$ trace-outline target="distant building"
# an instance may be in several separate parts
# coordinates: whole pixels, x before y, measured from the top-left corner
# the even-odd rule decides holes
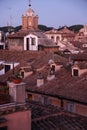
[[[5,33],[1,31],[0,32],[0,49],[5,49]]]
[[[12,34],[8,36],[8,49],[11,50],[22,50],[20,51],[27,50],[35,51],[42,50],[48,50],[46,51],[50,50],[55,51],[53,50],[58,50],[58,46],[52,41],[48,39],[46,35],[38,29],[38,17],[35,13],[31,7],[29,7],[29,8],[24,14],[23,16],[22,14],[22,29],[16,33]]]
[[[53,29],[49,31],[46,31],[45,34],[47,37],[57,45],[59,46],[59,50],[61,51],[65,51],[66,49],[70,51],[72,53],[78,53],[79,51],[77,49],[72,43],[75,39],[75,35],[74,32],[70,31],[67,27],[64,27],[64,28],[58,31],[59,30]]]
[[[75,36],[74,32],[70,31],[66,26],[64,28],[58,31],[59,30],[53,29],[49,31],[46,31],[45,33],[49,39],[53,40],[57,45],[58,43],[58,42],[62,41],[60,42],[65,41],[66,42],[70,42],[74,40]]]
[[[83,42],[84,44],[83,46],[85,47],[85,46],[87,46],[87,25],[82,26],[84,27],[80,29],[76,36],[75,36],[75,39],[76,41]],[[86,44],[85,44],[86,43]]]

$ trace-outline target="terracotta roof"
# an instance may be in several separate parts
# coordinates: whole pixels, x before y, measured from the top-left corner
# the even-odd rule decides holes
[[[15,38],[22,38],[28,34],[30,32],[28,31],[23,31],[21,30],[13,34],[8,35],[8,36],[6,37],[11,39],[12,37],[12,39]]]
[[[80,41],[72,41],[72,44],[76,47],[77,47],[82,50],[84,51],[87,50],[87,46],[85,45],[87,45],[87,41],[84,42]]]
[[[1,61],[10,62],[20,62],[20,65],[25,65],[23,64],[30,63],[28,62],[32,59],[36,59],[43,55],[44,53],[45,55],[45,52],[41,52],[27,51],[14,51],[4,50],[0,50],[0,59]]]
[[[74,34],[74,32],[69,30],[67,27],[65,27],[58,32],[60,32],[68,34]]]
[[[87,61],[87,53],[78,53],[80,54],[75,54],[71,55],[71,59],[75,61]]]
[[[86,73],[80,77],[72,77],[71,74],[71,70],[68,65],[67,67],[65,64],[66,60],[60,57],[61,56],[56,56],[51,53],[39,52],[28,52],[30,51],[16,52],[6,51],[2,50],[1,52],[0,50],[0,58],[4,60],[5,61],[12,61],[19,62],[20,64],[16,69],[18,70],[20,67],[21,66],[25,67],[23,66],[30,65],[31,64],[35,71],[36,70],[41,68],[43,68],[39,71],[43,74],[45,81],[44,85],[38,88],[36,84],[37,80],[37,73],[36,71],[31,75],[25,79],[24,80],[27,84],[27,86],[25,87],[29,88],[30,91],[39,93],[43,93],[47,95],[50,95],[55,96],[61,98],[61,97],[66,99],[73,100],[80,102],[87,103],[86,98],[87,100],[87,78]],[[51,81],[47,81],[47,77],[49,70],[49,68],[48,63],[50,59],[52,59],[56,61],[57,65],[61,63],[62,63],[64,67],[59,70],[55,73],[56,77],[56,78]],[[3,81],[7,81],[8,76],[10,76],[13,72],[13,70],[11,70],[4,75],[0,76],[0,80]],[[31,59],[35,59],[31,63],[29,62]],[[76,58],[75,56],[74,58]]]
[[[52,40],[48,39],[48,38],[44,33],[39,30],[38,31],[32,30],[25,30],[27,31],[23,30],[20,30],[20,31],[10,35],[8,35],[8,39],[22,38],[24,38],[24,36],[26,36],[30,34],[36,35],[38,37],[39,41],[38,40],[40,46],[41,45],[42,45],[46,47],[58,47]]]
[[[32,125],[32,130],[49,130],[47,129],[52,130],[76,130],[74,129],[79,130],[86,130],[87,126],[87,118],[85,117],[74,114],[72,114],[68,112],[63,111],[60,109],[54,106],[50,105],[42,105],[38,103],[34,102],[30,102],[29,101],[28,106],[31,110],[32,112],[32,121],[31,125],[32,123],[31,127]]]
[[[19,31],[13,34],[8,35],[8,38],[22,38],[27,35],[31,34],[35,35],[39,38],[47,38],[45,34],[39,30],[19,30]]]
[[[64,36],[68,36],[66,35],[71,36],[75,36],[74,32],[70,31],[67,27],[64,27],[64,28],[58,31],[54,29],[50,30],[51,31],[46,31],[45,34],[60,34]]]
[[[79,68],[82,69],[87,69],[87,61],[77,61],[76,63]]]
[[[27,10],[26,11],[24,15],[25,16],[33,16],[33,17],[37,16],[32,8],[30,8]]]
[[[31,126],[32,130],[86,130],[87,126],[87,117],[85,117],[75,114],[70,113],[60,109],[52,105],[40,105],[42,104],[35,102],[31,101],[24,104],[18,104],[12,103],[1,105],[0,106],[0,115],[3,116],[7,114],[13,114],[15,112],[25,111],[29,109],[29,111],[30,109],[32,114],[31,117]],[[2,123],[6,121],[8,121],[4,119],[6,118],[2,118],[1,116],[0,121],[0,123]]]
[[[48,95],[50,95],[56,97],[63,98],[69,100],[80,102],[87,103],[87,99],[86,101],[87,95],[87,80],[86,75],[82,77],[72,77],[71,75],[71,71],[68,70],[70,69],[60,68],[62,69],[57,72],[56,73],[56,78],[50,81],[47,81],[47,77],[48,73],[47,72],[48,68],[43,72],[42,73],[44,76],[44,85],[38,88],[36,84],[37,78],[37,74],[35,77],[35,74],[31,75],[28,79],[27,77],[26,83],[27,81],[27,87],[29,90],[29,91],[33,92],[42,93]]]
[[[55,55],[57,54],[42,52],[26,51],[19,51],[21,52],[16,51],[0,50],[0,57],[1,61],[10,62],[12,63],[15,62],[21,63],[15,68],[14,72],[15,70],[15,72],[19,70],[21,66],[22,67],[30,66],[34,69],[38,69],[41,68],[46,65],[47,65],[49,60],[52,59],[56,62],[60,62],[62,63],[66,61],[66,59],[61,57],[62,56]],[[5,75],[0,75],[0,79],[2,82],[6,82],[8,78],[9,77],[13,74],[13,70],[10,70],[12,71],[8,71]],[[42,59],[43,56],[43,61]]]

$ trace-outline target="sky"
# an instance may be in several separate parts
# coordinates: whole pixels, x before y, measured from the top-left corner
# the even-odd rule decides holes
[[[31,7],[39,17],[39,24],[48,26],[49,27],[59,28],[59,26],[70,26],[78,24],[87,24],[87,0],[31,0]],[[10,24],[15,27],[16,26],[18,26],[22,24],[22,16],[29,7],[29,0],[0,0],[0,27],[6,26]]]

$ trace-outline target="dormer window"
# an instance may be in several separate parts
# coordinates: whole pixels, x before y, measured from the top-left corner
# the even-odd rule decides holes
[[[73,69],[73,76],[78,76],[78,69]]]
[[[85,48],[87,47],[87,44],[83,44],[82,47]]]
[[[77,64],[75,63],[73,67],[72,68],[72,76],[79,76],[79,68]]]
[[[9,71],[11,69],[11,65],[5,65],[5,73]]]
[[[55,70],[55,65],[52,65],[50,72],[50,74],[54,74]]]
[[[23,79],[24,77],[24,71],[21,71],[21,75]]]

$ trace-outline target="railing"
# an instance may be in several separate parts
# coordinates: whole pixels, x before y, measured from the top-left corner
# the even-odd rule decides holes
[[[25,105],[26,104],[18,103],[19,104],[15,103],[10,103],[6,104],[0,105],[0,110],[3,109],[15,107],[20,107]]]

